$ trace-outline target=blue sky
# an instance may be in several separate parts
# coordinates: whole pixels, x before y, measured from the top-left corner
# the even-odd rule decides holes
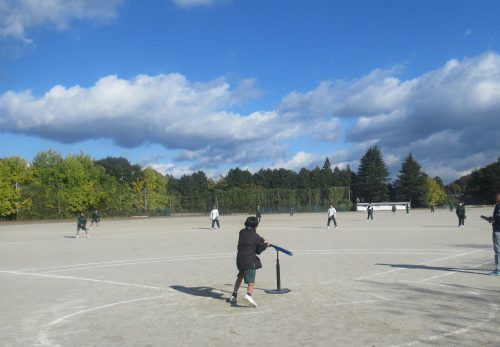
[[[335,166],[357,168],[359,160],[369,146],[378,144],[394,177],[410,150],[428,174],[441,177],[447,182],[496,160],[500,153],[500,5],[498,1],[422,0],[394,1],[156,0],[45,0],[0,0],[0,157],[19,155],[29,161],[40,151],[52,149],[65,155],[82,151],[97,159],[109,156],[124,156],[132,162],[178,176],[200,170],[215,178],[235,167],[257,170],[263,167],[283,167],[295,170],[322,165],[327,156]]]

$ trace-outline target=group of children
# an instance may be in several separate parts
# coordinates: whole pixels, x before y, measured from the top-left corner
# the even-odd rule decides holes
[[[239,231],[239,235],[237,249],[236,264],[238,271],[232,294],[228,302],[234,305],[237,303],[238,290],[244,281],[247,286],[247,290],[243,300],[250,306],[257,307],[257,304],[252,295],[255,287],[256,274],[256,270],[262,268],[262,264],[258,256],[272,244],[263,238],[257,233],[257,229],[261,215],[260,209],[258,206],[256,216],[248,217],[245,221],[244,228]],[[492,275],[500,276],[500,192],[497,192],[495,196],[496,204],[493,212],[493,216],[483,218],[492,224],[493,230],[493,245],[495,256],[495,269],[492,273]],[[78,217],[77,230],[77,239],[81,229],[85,231],[86,237],[89,237],[87,227],[87,219],[82,211]],[[337,228],[336,214],[337,212],[333,204],[329,204],[327,226],[329,229],[331,221]],[[218,209],[215,206],[211,212],[212,228],[214,228],[215,222],[220,229]],[[91,223],[90,228],[95,224],[99,227],[100,216],[97,210],[94,210],[91,217]],[[373,219],[373,206],[370,204],[367,209],[368,214],[368,218]],[[457,207],[457,215],[460,214]]]

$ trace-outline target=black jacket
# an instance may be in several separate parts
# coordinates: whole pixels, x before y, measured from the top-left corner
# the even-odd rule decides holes
[[[496,232],[500,231],[500,203],[497,203],[495,206],[493,214],[493,221],[492,226],[493,224],[493,230]]]
[[[259,254],[267,248],[267,244],[265,243],[263,238],[259,236],[253,228],[245,228],[239,231],[239,237],[237,249],[238,249],[237,257],[236,261],[238,270],[241,271],[247,269],[258,269],[262,267],[260,260],[256,255]]]

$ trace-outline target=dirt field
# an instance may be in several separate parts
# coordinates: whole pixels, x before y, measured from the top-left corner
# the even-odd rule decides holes
[[[465,228],[458,228],[456,215],[447,210],[399,212],[375,212],[374,220],[367,222],[365,212],[338,213],[339,228],[326,228],[326,214],[264,215],[258,232],[268,240],[296,252],[293,257],[280,254],[282,287],[291,289],[290,293],[279,295],[268,294],[263,290],[276,288],[276,252],[270,249],[261,255],[263,269],[257,271],[256,308],[247,307],[242,300],[244,288],[240,289],[239,304],[233,307],[228,302],[237,271],[235,265],[237,236],[246,216],[221,216],[221,230],[210,229],[209,217],[176,217],[149,219],[102,221],[99,229],[90,230],[90,239],[75,239],[76,223],[4,224],[0,225],[0,340],[3,346],[229,346],[237,345],[310,346],[500,346],[500,277],[488,275],[494,267],[490,225],[478,217],[482,214],[491,215],[493,208],[478,209],[468,208]]]

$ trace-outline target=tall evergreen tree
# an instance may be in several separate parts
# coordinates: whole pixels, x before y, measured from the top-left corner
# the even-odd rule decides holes
[[[417,207],[426,206],[428,202],[427,195],[428,192],[427,187],[427,175],[421,171],[421,166],[413,157],[410,152],[403,162],[398,177],[394,183],[394,187],[396,191],[397,198],[403,200],[411,202],[412,206]]]
[[[378,146],[374,146],[369,148],[361,159],[356,180],[356,188],[357,196],[366,202],[380,202],[388,199],[388,190],[387,183],[389,175],[388,170]]]

